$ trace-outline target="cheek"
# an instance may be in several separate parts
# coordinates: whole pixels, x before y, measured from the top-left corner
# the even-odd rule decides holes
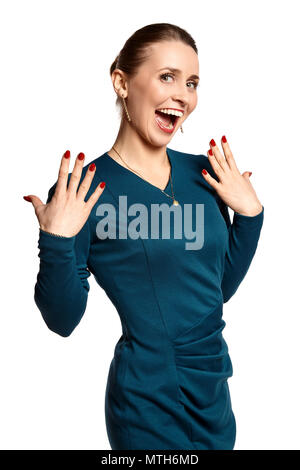
[[[194,111],[197,105],[198,100],[196,95],[195,97],[194,97],[190,100],[188,108],[189,108],[188,116]]]
[[[159,106],[163,103],[168,99],[170,93],[167,89],[167,87],[162,86],[161,82],[156,81],[151,83],[148,89],[149,97],[151,97],[151,99],[153,103],[153,107],[155,108]]]
[[[192,109],[193,111],[196,107],[198,102],[198,97],[197,92],[196,92],[193,98],[192,103]]]

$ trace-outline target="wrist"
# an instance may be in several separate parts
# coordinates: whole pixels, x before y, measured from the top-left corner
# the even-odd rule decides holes
[[[57,237],[66,238],[72,238],[72,236],[71,236],[59,231],[57,231],[54,229],[49,229],[42,226],[40,226],[40,230],[49,234],[53,235]]]
[[[260,203],[250,208],[245,211],[234,211],[238,214],[250,217],[253,217],[257,215],[262,212],[263,207]]]

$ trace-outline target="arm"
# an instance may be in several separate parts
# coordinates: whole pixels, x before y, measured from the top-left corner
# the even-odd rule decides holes
[[[76,236],[65,238],[61,238],[43,231],[40,228],[38,245],[40,262],[40,266],[34,291],[34,300],[41,313],[43,318],[49,329],[60,335],[65,337],[69,336],[80,321],[85,311],[86,307],[89,289],[89,284],[87,280],[91,273],[87,270],[87,261],[89,253],[90,239],[89,221],[87,220],[80,232]],[[50,189],[48,195],[47,203],[50,202],[56,186],[56,182]]]
[[[261,212],[254,216],[247,216],[234,212],[233,221],[231,224],[228,210],[228,206],[218,197],[218,203],[222,214],[226,223],[228,231],[228,243],[226,252],[221,286],[223,295],[224,303],[228,301],[235,293],[246,274],[256,251],[261,229],[263,224],[264,214],[264,205]]]

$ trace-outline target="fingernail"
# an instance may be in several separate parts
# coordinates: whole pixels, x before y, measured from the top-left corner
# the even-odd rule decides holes
[[[204,168],[202,171],[202,174],[206,175],[207,173],[207,172]]]
[[[68,159],[70,156],[70,151],[68,150],[64,153],[64,157]]]
[[[31,202],[31,197],[29,196],[23,196],[23,197],[26,201]]]
[[[222,141],[223,143],[227,143],[227,140],[224,134],[222,137]]]
[[[210,156],[213,156],[213,152],[210,148],[208,151],[208,152]]]
[[[214,147],[215,145],[216,147],[216,144],[213,138],[212,140],[211,138],[210,145]]]
[[[249,178],[252,174],[252,172],[249,172]]]
[[[78,159],[81,160],[83,160],[85,157],[84,153],[80,152],[78,155]]]
[[[101,182],[100,185],[101,188],[104,188],[106,184],[105,182]]]
[[[89,166],[89,170],[92,171],[96,170],[95,169],[95,165],[96,167],[95,163],[93,163]]]

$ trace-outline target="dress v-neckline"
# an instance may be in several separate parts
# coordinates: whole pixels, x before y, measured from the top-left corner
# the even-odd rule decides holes
[[[119,163],[115,160],[106,152],[104,154],[105,157],[114,164],[118,166],[120,168],[121,172],[122,170],[128,174],[129,173],[136,177],[141,181],[148,185],[149,185],[153,188],[162,192],[164,192],[168,189],[171,184],[171,177],[173,181],[174,179],[174,173],[173,162],[171,161],[170,152],[171,154],[170,149],[166,148],[166,152],[169,160],[170,166],[170,176],[167,184],[164,189],[162,189],[154,185],[148,181],[144,179],[131,170],[130,170]],[[169,195],[172,196],[172,194]]]

